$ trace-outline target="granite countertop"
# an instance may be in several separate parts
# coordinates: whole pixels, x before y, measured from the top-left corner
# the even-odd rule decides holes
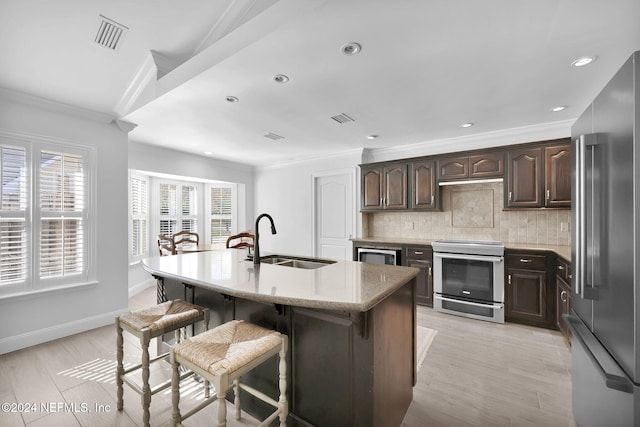
[[[571,259],[571,246],[559,245],[532,244],[528,243],[505,243],[505,248],[508,249],[535,250],[550,251],[555,253],[569,262]],[[431,245],[433,241],[438,240],[439,239],[422,239],[400,238],[368,237],[362,237],[360,238],[352,238],[351,240],[355,242],[368,243],[374,244],[375,243],[405,245]]]
[[[263,302],[302,307],[366,312],[420,273],[418,268],[374,264],[351,261],[340,261],[315,269],[303,269],[262,263],[257,266],[246,260],[246,251],[237,249],[222,249],[211,251],[183,254],[171,256],[145,258],[141,264],[144,269],[154,275],[169,278],[232,296]]]

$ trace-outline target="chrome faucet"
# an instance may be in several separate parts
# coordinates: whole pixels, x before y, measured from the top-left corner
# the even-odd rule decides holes
[[[260,260],[259,237],[259,222],[263,217],[267,217],[271,224],[271,233],[276,235],[276,229],[272,218],[269,214],[263,213],[256,218],[255,225],[254,251],[253,260],[253,264],[260,264]]]

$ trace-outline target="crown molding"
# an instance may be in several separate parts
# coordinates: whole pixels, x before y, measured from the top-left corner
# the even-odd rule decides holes
[[[511,145],[565,137],[570,136],[571,128],[576,119],[567,120],[506,129],[458,137],[427,141],[419,143],[378,149],[365,149],[363,159],[366,163],[446,153]]]
[[[122,120],[117,119],[113,121],[119,129],[127,133],[131,132],[131,131],[137,127],[137,124],[129,122]]]
[[[111,123],[117,117],[113,115],[95,111],[76,106],[21,92],[1,87],[0,88],[0,99],[24,105],[78,118],[90,120],[105,124]]]

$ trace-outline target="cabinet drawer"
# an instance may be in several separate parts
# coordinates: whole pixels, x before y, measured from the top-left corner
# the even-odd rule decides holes
[[[406,254],[405,259],[410,260],[432,260],[432,247],[407,247],[406,250]]]
[[[546,270],[546,256],[542,255],[520,254],[515,253],[513,254],[507,254],[507,264],[508,268],[515,268],[533,270]]]

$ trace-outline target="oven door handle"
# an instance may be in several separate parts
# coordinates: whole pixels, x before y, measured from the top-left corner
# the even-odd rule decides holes
[[[502,304],[496,303],[490,304],[478,303],[450,298],[445,297],[435,294],[434,298],[439,300],[453,302],[462,304],[475,306],[489,308],[499,309],[503,309],[504,305]]]
[[[503,257],[493,256],[489,256],[479,255],[481,256],[473,255],[461,254],[439,253],[434,253],[434,258],[447,259],[454,259],[467,260],[487,262],[491,262],[498,263],[503,261],[504,259]]]

